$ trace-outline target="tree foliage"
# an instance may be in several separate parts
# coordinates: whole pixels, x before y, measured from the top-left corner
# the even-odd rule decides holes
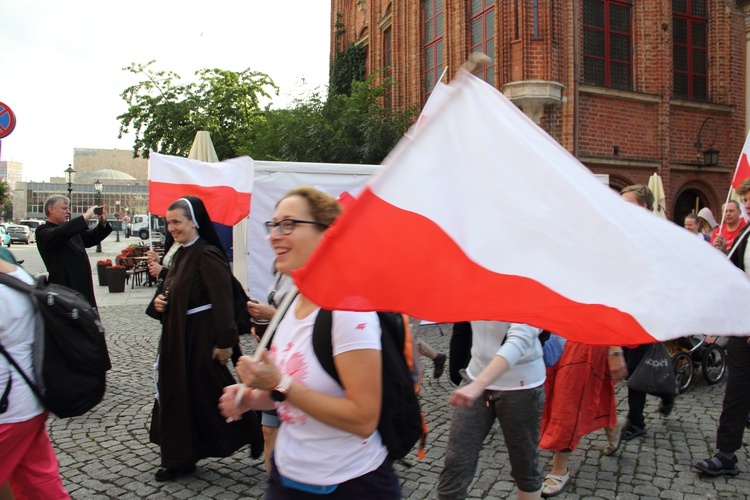
[[[355,45],[352,45],[337,53],[336,57],[331,66],[329,81],[329,93],[335,95],[350,95],[353,81],[364,81],[366,74],[366,61],[367,47]]]
[[[151,67],[154,61],[144,64],[132,64],[124,69],[144,79],[122,92],[121,97],[128,105],[128,110],[116,118],[121,122],[119,133],[120,138],[131,131],[135,131],[134,156],[148,157],[149,150],[172,155],[187,156],[197,131],[202,130],[209,131],[218,156],[223,159],[237,156],[237,147],[246,133],[262,118],[261,99],[272,97],[269,92],[278,93],[278,89],[268,75],[248,69],[238,72],[219,69],[203,69],[196,72],[197,82],[181,83],[179,74],[169,71],[154,71]]]
[[[2,216],[4,220],[12,220],[12,194],[10,186],[6,181],[0,179],[0,211],[2,212]]]
[[[375,86],[379,75],[375,74],[364,80],[364,54],[362,47],[352,46],[340,52],[332,67],[328,96],[321,92],[296,100],[288,109],[260,109],[259,98],[270,96],[265,89],[278,90],[267,75],[247,70],[239,73],[217,69],[197,71],[198,83],[180,84],[178,75],[172,72],[155,72],[150,67],[153,61],[145,65],[134,64],[124,69],[145,78],[141,82],[126,89],[121,96],[129,105],[128,111],[117,118],[121,121],[120,138],[132,128],[136,134],[134,153],[147,157],[149,149],[165,154],[187,156],[197,130],[208,130],[220,160],[247,154],[258,160],[345,163],[380,163],[407,129],[416,114],[416,109],[399,111],[383,108],[381,103],[391,80]]]
[[[266,111],[263,122],[258,123],[241,149],[243,153],[259,160],[273,160],[338,163],[358,163],[379,164],[395,145],[413,120],[416,110],[397,111],[381,107],[380,102],[390,82],[374,86],[375,75],[363,82],[351,81],[351,95],[331,94],[324,100],[318,93],[303,101],[297,101],[288,109]]]

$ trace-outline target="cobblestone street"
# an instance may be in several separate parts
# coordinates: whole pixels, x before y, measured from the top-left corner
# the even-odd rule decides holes
[[[125,293],[109,294],[106,287],[96,287],[113,366],[108,376],[108,388],[103,402],[84,416],[60,420],[53,416],[49,419],[49,433],[58,455],[64,484],[73,499],[114,498],[156,498],[225,499],[262,497],[265,484],[264,459],[252,460],[246,447],[230,458],[201,460],[194,474],[166,483],[157,483],[153,476],[159,465],[158,448],[148,442],[148,425],[154,396],[153,365],[161,326],[145,315],[144,309],[153,292],[148,286],[128,286]],[[693,499],[746,498],[750,493],[746,446],[738,452],[741,474],[733,478],[703,479],[693,470],[693,463],[712,454],[725,382],[709,387],[698,374],[687,392],[677,398],[673,413],[665,419],[657,412],[657,398],[649,397],[645,411],[648,435],[626,443],[611,458],[601,455],[606,440],[602,430],[586,437],[570,459],[572,482],[557,499],[589,498],[626,499],[648,498]],[[429,429],[426,458],[418,463],[411,454],[405,464],[396,464],[404,498],[436,498],[436,485],[447,443],[451,411],[446,399],[452,389],[446,372],[440,380],[433,380],[431,362],[425,362],[422,402]],[[515,498],[515,487],[510,476],[510,467],[499,429],[496,425],[488,438],[480,458],[479,469],[470,491],[470,498]],[[431,325],[420,329],[419,335],[439,351],[447,352],[450,327]],[[14,245],[11,249],[31,273],[44,271],[34,244],[27,247]],[[90,253],[93,265],[98,258],[114,257],[118,250],[135,239],[115,243],[113,235],[105,241],[103,254]],[[627,406],[625,387],[621,383],[618,387],[618,409],[624,414]],[[551,453],[542,452],[542,463],[546,474],[550,467]],[[243,351],[254,351],[252,339],[243,338]]]

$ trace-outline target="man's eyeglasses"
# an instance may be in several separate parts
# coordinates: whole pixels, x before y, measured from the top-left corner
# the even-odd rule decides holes
[[[270,220],[265,222],[264,224],[269,235],[270,235],[273,229],[277,228],[282,235],[289,235],[293,233],[297,224],[311,224],[316,225],[324,229],[329,228],[325,224],[314,221],[310,221],[291,219],[283,219],[277,222]]]

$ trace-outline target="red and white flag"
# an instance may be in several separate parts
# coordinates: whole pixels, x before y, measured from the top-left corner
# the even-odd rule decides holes
[[[350,310],[391,310],[433,321],[500,320],[526,323],[553,331],[577,342],[606,345],[640,344],[700,333],[750,335],[750,280],[719,252],[682,228],[620,198],[493,87],[463,71],[452,81],[453,93],[414,137],[403,140],[385,161],[385,169],[335,223],[305,267],[293,275],[303,294],[324,308]]]
[[[746,139],[746,140],[737,163],[736,169],[731,184],[736,191],[743,180],[750,177],[750,133]]]
[[[215,163],[211,163],[174,156],[163,155],[152,152],[150,156],[149,169],[149,211],[156,215],[165,216],[167,208],[172,202],[184,196],[193,195],[202,199],[213,222],[231,226],[236,224],[249,214],[254,175],[254,164],[252,159],[246,156]]]

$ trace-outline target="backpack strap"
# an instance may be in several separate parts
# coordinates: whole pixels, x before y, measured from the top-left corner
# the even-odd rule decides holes
[[[14,289],[28,294],[33,294],[34,286],[28,284],[16,278],[5,273],[0,273],[0,284],[8,286]]]
[[[325,371],[340,385],[342,385],[333,360],[332,331],[332,311],[321,308],[314,323],[312,338],[313,349],[318,360]]]
[[[35,395],[41,401],[43,401],[42,394],[37,386],[21,368],[13,358],[0,343],[0,352],[22,377]],[[0,414],[4,413],[7,409],[8,399],[12,380],[9,376],[9,382],[0,401]]]
[[[5,273],[0,273],[0,283],[23,293],[28,294],[31,301],[34,312],[37,316],[36,329],[34,336],[34,347],[33,358],[34,372],[37,378],[37,382],[41,380],[41,371],[44,341],[44,332],[43,321],[39,309],[39,305],[34,295],[35,287]],[[45,384],[35,384],[20,367],[0,343],[0,352],[19,373],[40,401],[44,402],[43,394],[46,390]],[[3,402],[7,404],[7,395],[3,394]],[[5,392],[9,392],[9,387]]]

